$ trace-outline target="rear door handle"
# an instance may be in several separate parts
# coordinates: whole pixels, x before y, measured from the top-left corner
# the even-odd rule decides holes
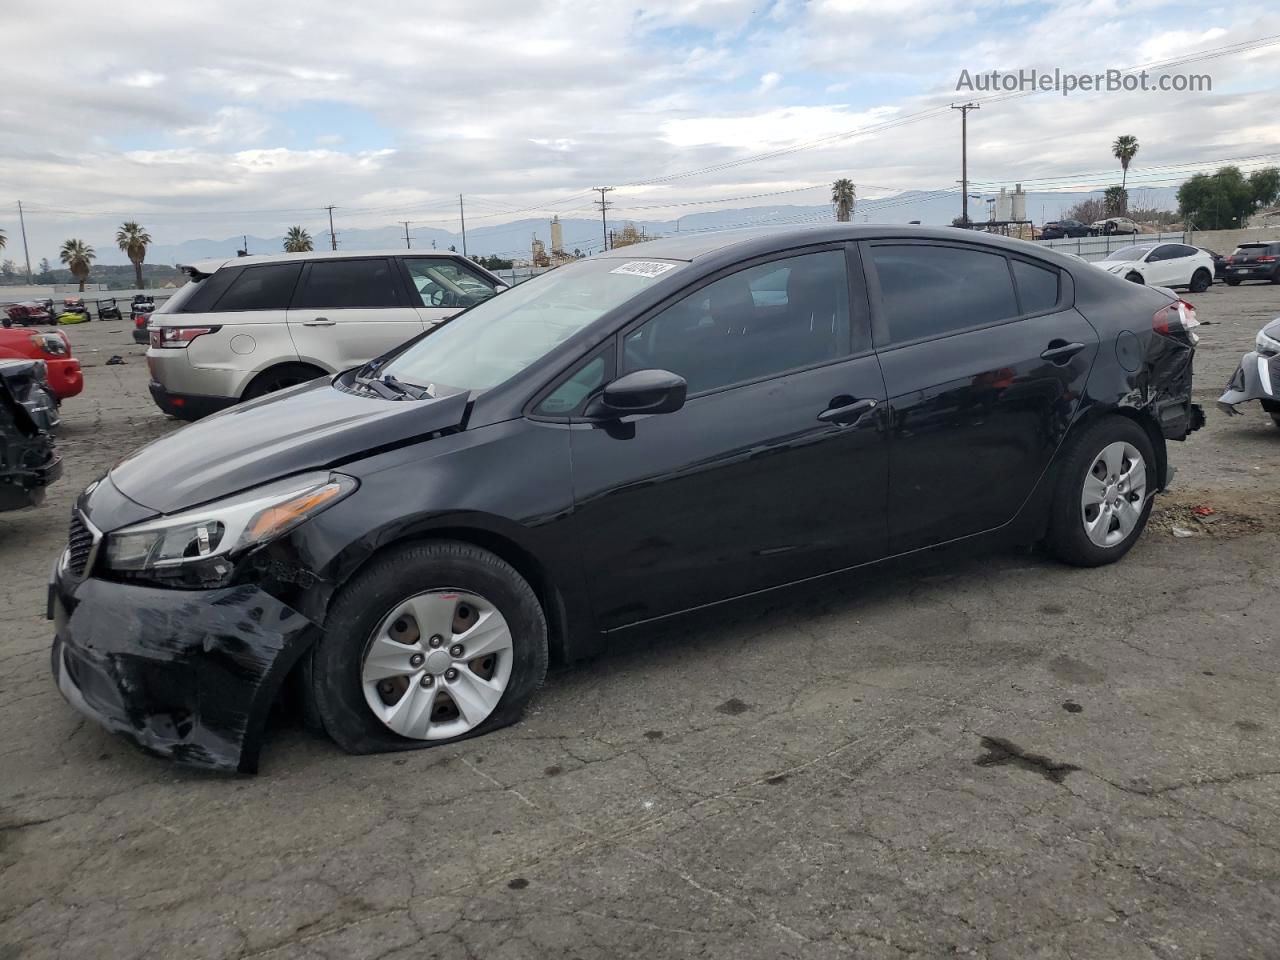
[[[876,407],[878,402],[874,399],[862,399],[845,405],[829,408],[818,415],[817,419],[824,422],[851,424],[857,421],[863,415]]]
[[[312,327],[326,327],[336,325],[337,322],[324,317],[317,317],[313,320],[303,322],[303,326]]]
[[[1042,359],[1058,364],[1064,363],[1081,351],[1085,349],[1085,344],[1077,342],[1067,343],[1056,339],[1039,355]]]

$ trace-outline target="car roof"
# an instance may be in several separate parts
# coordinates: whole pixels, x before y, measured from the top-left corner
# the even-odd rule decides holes
[[[452,251],[392,249],[391,250],[358,250],[291,252],[274,254],[213,258],[178,265],[183,270],[208,275],[223,267],[233,265],[248,265],[323,260],[410,255],[416,257],[447,259],[463,259],[463,255]]]
[[[596,254],[590,259],[660,259],[692,262],[702,258],[732,250],[745,256],[819,243],[871,239],[963,240],[1045,256],[1047,249],[1036,244],[980,231],[949,227],[841,223],[801,228],[759,227],[668,236]]]

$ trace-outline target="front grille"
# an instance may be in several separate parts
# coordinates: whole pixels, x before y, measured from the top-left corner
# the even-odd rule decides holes
[[[71,518],[68,545],[67,567],[72,574],[79,577],[84,575],[94,546],[94,536],[77,511],[73,510]]]

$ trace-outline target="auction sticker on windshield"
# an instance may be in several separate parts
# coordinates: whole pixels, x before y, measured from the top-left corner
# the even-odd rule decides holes
[[[677,264],[657,261],[629,261],[610,271],[610,273],[617,274],[633,275],[648,278],[654,278],[676,267]]]

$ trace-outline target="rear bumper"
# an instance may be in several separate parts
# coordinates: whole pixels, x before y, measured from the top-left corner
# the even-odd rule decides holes
[[[1280,271],[1280,266],[1274,263],[1245,266],[1226,266],[1223,270],[1224,279],[1255,280],[1269,280]]]
[[[58,563],[49,586],[48,616],[55,623],[50,665],[57,688],[73,707],[111,731],[123,734],[146,751],[188,765],[224,771],[256,772],[266,717],[286,675],[313,640],[315,627],[306,618],[251,584],[209,591],[172,590],[123,584],[92,578],[76,582],[67,578]]]
[[[84,385],[83,374],[78,360],[73,358],[66,359],[46,359],[48,385],[59,400],[64,400],[82,393]]]
[[[1217,402],[1218,408],[1229,415],[1239,414],[1238,405],[1253,400],[1259,400],[1266,403],[1280,402],[1280,355],[1264,356],[1252,351],[1243,356],[1240,364],[1228,383],[1226,389]]]
[[[6,471],[0,471],[0,512],[36,506],[43,502],[46,488],[61,477],[63,470],[62,458],[53,450],[49,449],[46,460],[39,467],[29,468],[18,468]]]
[[[149,387],[153,400],[164,413],[183,420],[193,421],[227,408],[237,403],[234,398],[202,396],[196,395],[171,393],[162,384],[151,380]]]

